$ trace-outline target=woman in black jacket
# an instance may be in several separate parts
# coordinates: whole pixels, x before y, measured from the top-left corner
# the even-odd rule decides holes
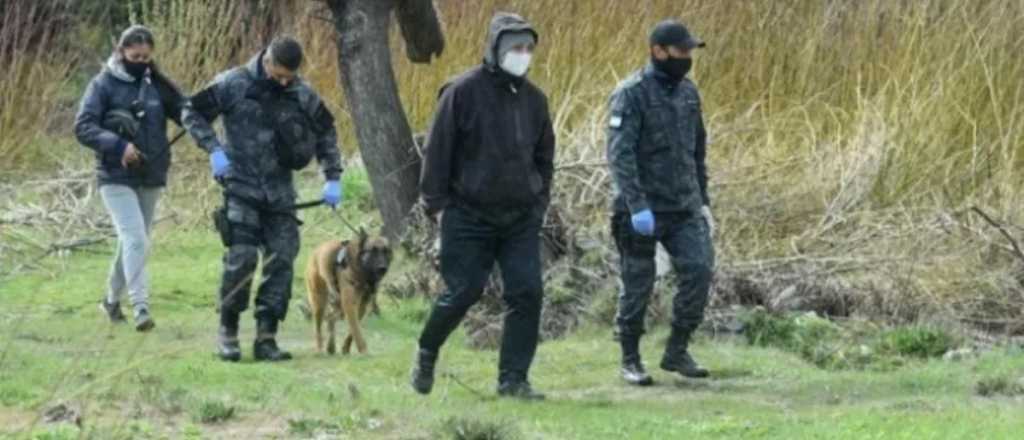
[[[81,101],[75,124],[75,134],[81,144],[93,150],[96,156],[99,190],[117,231],[118,245],[109,278],[109,288],[101,306],[112,322],[125,321],[119,305],[125,291],[129,292],[137,331],[151,330],[155,324],[149,312],[148,278],[145,267],[149,246],[149,231],[157,202],[164,186],[171,159],[170,147],[166,133],[167,118],[179,124],[184,97],[175,85],[158,70],[152,60],[155,43],[152,33],[143,26],[131,26],[123,32],[115,50],[100,73],[92,79]]]

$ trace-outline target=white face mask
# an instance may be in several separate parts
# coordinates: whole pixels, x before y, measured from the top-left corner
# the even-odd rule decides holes
[[[525,75],[530,65],[532,57],[532,53],[524,51],[509,51],[504,56],[499,66],[505,71],[514,76],[521,77]]]

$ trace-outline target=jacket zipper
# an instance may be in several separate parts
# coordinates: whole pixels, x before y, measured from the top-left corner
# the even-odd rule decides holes
[[[684,166],[684,159],[686,147],[684,135],[685,131],[681,125],[684,123],[684,108],[680,107],[678,103],[679,99],[685,99],[685,94],[678,85],[677,87],[667,90],[665,96],[667,103],[667,107],[672,114],[672,121],[671,128],[675,133],[675,143],[673,143],[671,150],[674,174],[674,179],[678,185],[679,182],[686,173]],[[685,185],[680,185],[678,189],[681,193]]]
[[[514,84],[510,84],[510,88],[513,94],[513,107],[515,130],[515,148],[519,148],[522,144],[521,139],[522,134],[520,109],[518,95],[518,91]]]

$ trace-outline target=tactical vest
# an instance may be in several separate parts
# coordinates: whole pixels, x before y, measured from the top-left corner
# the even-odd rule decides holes
[[[280,165],[284,168],[292,170],[299,170],[310,164],[315,152],[315,137],[310,116],[302,109],[300,103],[292,94],[275,92],[270,90],[260,81],[254,81],[245,96],[260,103],[264,125],[274,129],[274,148]]]

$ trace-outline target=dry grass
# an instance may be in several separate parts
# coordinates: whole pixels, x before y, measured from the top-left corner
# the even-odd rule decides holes
[[[704,110],[713,140],[710,150],[713,205],[720,224],[717,246],[723,274],[742,274],[775,296],[795,283],[794,278],[819,279],[855,296],[866,311],[902,321],[941,312],[1001,330],[1021,331],[1022,265],[1010,251],[1007,239],[969,210],[979,205],[1005,225],[1011,236],[1022,235],[1021,153],[1024,148],[1024,60],[1016,56],[1024,47],[1024,3],[1012,0],[808,0],[781,2],[645,0],[637,2],[570,0],[440,1],[448,42],[443,58],[429,66],[415,65],[396,55],[401,96],[414,130],[426,130],[438,90],[446,79],[481,60],[486,22],[496,10],[517,11],[535,23],[542,37],[531,78],[549,93],[559,141],[558,201],[591,236],[607,229],[605,209],[610,184],[604,163],[605,99],[617,82],[646,61],[646,33],[652,24],[665,17],[680,17],[710,45],[698,54],[693,76],[703,92]],[[137,17],[157,30],[159,61],[187,88],[194,90],[219,70],[244,61],[275,31],[294,33],[305,42],[309,58],[306,76],[334,108],[347,152],[353,152],[353,138],[338,79],[334,35],[319,1],[276,1],[266,20],[248,21],[243,3],[171,0],[154,10],[135,11]],[[205,172],[205,159],[192,148],[180,148],[170,204],[214,194],[206,179],[187,177]],[[33,73],[47,71],[45,60],[17,57],[20,75],[0,77],[5,110],[26,99],[21,81],[37,81],[45,101],[60,79]],[[26,144],[36,123],[28,116],[0,109],[0,157],[5,162],[25,160],[7,145]],[[404,53],[396,31],[393,42],[397,54]]]
[[[8,172],[11,168],[36,162],[46,153],[45,147],[39,144],[54,116],[53,108],[58,100],[60,92],[78,59],[64,43],[60,30],[71,21],[70,1],[54,0],[43,2],[11,1],[0,3],[3,8],[0,18],[0,165]]]

